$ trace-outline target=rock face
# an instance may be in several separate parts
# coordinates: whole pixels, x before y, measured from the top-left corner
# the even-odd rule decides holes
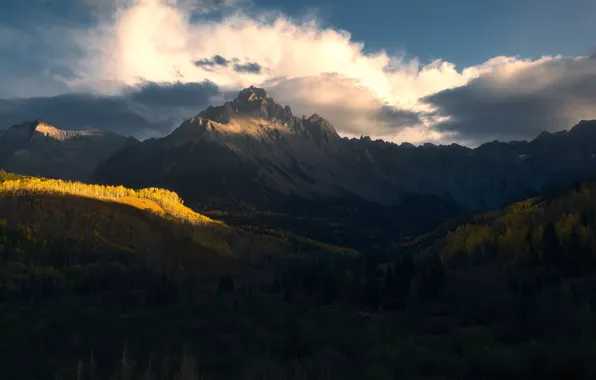
[[[70,131],[62,130],[41,121],[33,121],[14,126],[4,131],[0,136],[0,167],[5,170],[28,175],[59,178],[74,180],[87,180],[95,170],[98,164],[107,158],[125,147],[138,142],[135,138],[128,138],[115,134],[96,131]]]
[[[353,139],[341,138],[330,123],[318,115],[295,117],[289,107],[277,104],[264,89],[251,87],[241,91],[235,99],[220,106],[210,107],[184,123],[170,135],[163,138],[147,140],[118,152],[98,167],[93,181],[138,187],[157,186],[173,189],[191,202],[197,202],[206,207],[228,207],[230,203],[270,204],[280,195],[310,200],[351,199],[390,205],[398,204],[409,194],[437,197],[472,210],[489,209],[591,176],[596,175],[596,121],[583,121],[568,132],[543,133],[531,142],[491,142],[474,149],[457,145],[439,146],[428,144],[417,147],[407,143],[399,145],[369,138]]]
[[[353,198],[373,200],[377,202],[394,202],[397,195],[383,178],[375,175],[344,154],[344,142],[331,125],[318,115],[300,118],[293,116],[290,108],[279,105],[262,89],[251,87],[240,92],[237,98],[218,107],[210,107],[195,117],[186,121],[170,135],[160,139],[151,139],[116,154],[99,167],[93,179],[98,182],[125,183],[134,187],[149,185],[175,189],[186,199],[217,205],[224,203],[245,201],[255,204],[268,203],[271,194],[298,196],[307,199]]]

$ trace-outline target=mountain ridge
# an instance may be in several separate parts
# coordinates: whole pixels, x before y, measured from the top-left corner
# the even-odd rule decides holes
[[[115,133],[95,130],[62,130],[50,124],[40,120],[33,120],[12,126],[0,135],[0,167],[8,171],[16,172],[24,174],[78,180],[87,180],[95,170],[97,165],[119,150],[139,142],[135,138],[122,136]]]
[[[549,187],[568,185],[570,181],[579,180],[596,174],[596,162],[593,155],[596,150],[596,122],[583,120],[568,132],[544,133],[529,141],[489,142],[473,149],[455,144],[447,145],[426,144],[416,147],[410,144],[396,144],[366,137],[348,139],[340,137],[333,126],[319,115],[295,117],[289,106],[278,105],[264,89],[250,87],[239,92],[236,98],[219,106],[211,106],[185,122],[168,136],[138,144],[111,157],[98,167],[92,180],[110,183],[127,183],[132,186],[145,186],[153,183],[181,191],[186,198],[200,203],[208,198],[213,208],[245,201],[260,206],[271,203],[272,194],[316,200],[329,199],[358,199],[379,204],[399,205],[405,193],[439,197],[458,203],[471,210],[482,210],[496,208],[513,201],[534,195]]]
[[[341,153],[341,138],[330,123],[318,115],[300,118],[293,116],[290,108],[279,105],[263,90],[252,87],[239,92],[237,98],[221,106],[211,107],[185,122],[168,136],[140,144],[137,148],[140,155],[151,155],[150,145],[156,147],[150,160],[155,175],[150,180],[165,187],[176,187],[174,176],[189,177],[186,173],[175,174],[184,162],[163,163],[162,157],[171,157],[175,151],[184,156],[187,162],[192,161],[194,168],[186,168],[195,174],[203,173],[223,185],[225,189],[210,191],[213,197],[229,193],[225,185],[231,177],[240,178],[249,175],[242,181],[233,181],[246,190],[246,184],[251,184],[252,201],[259,203],[267,202],[267,191],[273,189],[280,194],[299,194],[310,198],[355,196],[373,199],[380,202],[389,201],[394,197],[389,194],[378,196],[378,192],[368,184],[382,182],[381,178],[369,178],[369,181],[360,183],[354,179],[368,174],[344,162]],[[94,179],[100,182],[120,180],[105,174],[104,168],[119,160],[117,154],[100,166]],[[191,198],[205,190],[204,183],[182,193]],[[124,159],[127,163],[141,161],[129,156]],[[211,162],[213,167],[200,167],[207,161]],[[135,155],[132,149],[122,155]],[[133,186],[141,185],[145,180],[138,180]],[[230,163],[224,169],[223,164],[226,160]],[[211,152],[209,158],[204,152]]]
[[[212,131],[225,131],[231,133],[255,135],[262,138],[280,138],[279,134],[286,135],[294,134],[314,139],[320,145],[341,139],[334,127],[326,120],[317,114],[308,117],[304,115],[300,118],[293,115],[291,108],[287,105],[283,106],[277,103],[264,89],[252,86],[239,92],[238,96],[231,101],[226,102],[220,106],[210,106],[205,110],[181,125],[182,129],[188,128],[188,124],[203,126]],[[213,124],[206,125],[205,119]],[[237,128],[226,128],[232,126]]]

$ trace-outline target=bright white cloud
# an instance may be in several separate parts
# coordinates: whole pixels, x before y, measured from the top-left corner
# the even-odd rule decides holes
[[[451,135],[431,129],[436,120],[430,117],[422,118],[417,126],[400,124],[378,116],[380,107],[392,106],[407,111],[429,111],[434,108],[420,99],[441,91],[465,85],[474,79],[491,73],[495,85],[506,86],[523,71],[538,69],[541,64],[558,58],[546,57],[536,61],[524,60],[512,57],[497,57],[479,65],[457,70],[453,64],[439,60],[427,64],[401,57],[392,57],[383,51],[372,54],[364,53],[364,44],[352,41],[349,32],[321,28],[315,20],[297,22],[279,14],[252,14],[239,12],[219,20],[195,22],[191,21],[191,11],[202,5],[207,9],[217,3],[185,0],[113,0],[115,5],[109,13],[103,12],[96,27],[85,33],[78,33],[76,43],[87,52],[73,67],[77,77],[66,82],[74,89],[108,93],[116,93],[127,87],[147,81],[160,82],[199,82],[210,80],[225,90],[238,89],[252,85],[269,88],[280,102],[291,104],[296,113],[318,113],[327,118],[342,132],[379,136],[395,141],[450,141]],[[257,62],[262,68],[259,74],[234,71],[234,64],[199,67],[193,63],[216,55],[243,63]],[[531,91],[550,79],[537,76],[525,89]]]

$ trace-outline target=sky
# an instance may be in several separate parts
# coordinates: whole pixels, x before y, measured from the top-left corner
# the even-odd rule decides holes
[[[0,11],[0,129],[31,119],[42,119],[62,129],[102,129],[142,138],[163,136],[208,106],[232,99],[238,91],[251,85],[265,88],[278,103],[290,105],[295,115],[316,113],[328,119],[343,136],[354,137],[364,135],[396,142],[458,144],[473,146],[496,139],[504,141],[531,139],[544,130],[551,132],[570,128],[581,119],[596,119],[596,24],[592,20],[596,12],[596,2],[592,0],[407,1],[385,0],[350,1],[233,0],[1,0]]]

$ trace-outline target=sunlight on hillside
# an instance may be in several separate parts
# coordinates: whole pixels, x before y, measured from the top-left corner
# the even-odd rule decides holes
[[[175,192],[157,188],[135,190],[119,186],[96,185],[70,181],[24,176],[0,170],[0,198],[4,198],[4,212],[15,225],[30,226],[43,236],[50,231],[59,235],[69,235],[100,242],[113,246],[123,247],[120,251],[126,251],[128,246],[151,250],[162,243],[152,242],[166,230],[171,231],[191,245],[196,244],[222,255],[234,255],[253,262],[261,260],[260,252],[276,253],[299,252],[311,250],[351,254],[357,251],[322,243],[294,234],[266,231],[258,229],[237,230],[220,221],[209,218],[186,207]],[[140,210],[162,218],[166,222],[155,229],[147,219],[138,217],[132,210]],[[114,207],[106,207],[85,200],[99,201],[104,206],[119,204],[129,206],[130,210]],[[58,196],[51,199],[43,195]],[[13,198],[19,198],[19,202],[13,202]],[[77,220],[76,224],[68,221]],[[170,221],[183,223],[166,223]]]
[[[27,177],[23,177],[15,179],[10,179],[0,183],[0,194],[7,194],[24,195],[34,193],[38,193],[79,196],[116,202],[129,205],[143,210],[147,210],[165,218],[170,218],[194,224],[217,224],[224,226],[222,222],[214,220],[195,212],[183,205],[183,202],[176,193],[168,190],[156,188],[148,188],[137,190],[129,189],[122,186],[114,186],[94,185],[62,180]]]

